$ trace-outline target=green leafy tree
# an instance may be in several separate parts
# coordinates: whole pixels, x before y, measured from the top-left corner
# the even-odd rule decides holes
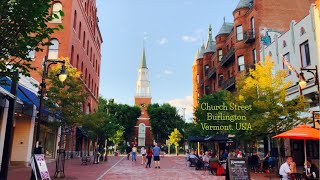
[[[176,127],[181,132],[184,127],[184,122],[182,118],[178,113],[176,108],[171,106],[170,104],[165,104],[161,105],[157,104],[150,104],[147,109],[148,114],[150,118],[150,120],[152,131],[154,137],[157,142],[166,142],[167,138],[168,137],[170,132],[172,132]]]
[[[30,71],[35,69],[32,65],[32,60],[28,55],[30,51],[41,51],[44,46],[50,45],[50,35],[56,31],[56,30],[63,29],[63,25],[58,25],[49,27],[47,23],[57,17],[58,15],[51,16],[49,12],[52,0],[2,0],[0,4],[0,66],[1,76],[8,76],[16,80],[13,76],[12,72],[17,71],[22,74],[28,76]],[[60,16],[64,16],[64,14],[61,10]]]
[[[112,137],[109,138],[109,140],[113,142],[115,146],[114,149],[115,152],[117,149],[117,145],[123,141],[124,139],[123,134],[124,136],[124,128],[121,126],[115,133]]]
[[[173,130],[169,136],[170,144],[174,144],[175,146],[176,151],[176,155],[178,155],[178,151],[179,143],[180,142],[182,138],[182,134],[180,132],[177,128],[174,128],[174,132]]]
[[[139,118],[141,114],[141,110],[139,107],[135,106],[132,106],[134,107],[124,104],[117,104],[112,101],[111,101],[107,104],[106,108],[107,112],[113,115],[117,120],[117,124],[118,124],[124,128],[124,135],[123,133],[124,140],[128,142],[128,141],[132,140],[133,135],[134,131],[134,127],[136,124],[138,120],[137,118]]]
[[[85,101],[88,94],[84,91],[84,87],[82,82],[79,77],[81,72],[79,72],[69,64],[68,58],[59,58],[66,61],[66,71],[68,75],[67,79],[63,83],[59,81],[56,75],[61,71],[61,65],[57,65],[53,67],[49,70],[47,88],[45,106],[51,113],[56,114],[60,116],[59,126],[72,128],[81,124],[81,116],[85,115],[82,110],[82,106]]]

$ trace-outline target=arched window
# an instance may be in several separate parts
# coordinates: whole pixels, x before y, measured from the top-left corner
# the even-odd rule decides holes
[[[74,46],[72,44],[71,51],[70,64],[73,65],[74,61],[73,63],[74,53]]]
[[[91,80],[91,89],[93,93],[94,91],[93,86],[94,88],[93,84],[94,86],[93,81],[93,77]]]
[[[78,38],[80,41],[81,39],[81,21],[79,24]]]
[[[85,44],[86,36],[85,30],[83,33],[83,48],[85,48]]]
[[[84,73],[83,68],[83,62],[81,62],[81,69],[82,75]]]
[[[95,53],[93,56],[93,69],[95,66]]]
[[[48,59],[57,59],[58,57],[59,45],[59,41],[56,39],[52,39],[50,42],[51,44],[48,49]]]
[[[53,4],[52,8],[52,12],[53,20],[50,22],[57,23],[61,23],[61,20],[60,11],[62,11],[62,4],[59,2],[57,2]],[[58,17],[59,18],[54,17],[56,14]]]
[[[302,27],[300,29],[300,35],[301,37],[304,33],[305,35],[305,29],[306,28]]]
[[[283,41],[283,47],[286,47],[287,45],[286,41],[284,39]]]
[[[87,40],[87,53],[86,51],[88,57],[89,53],[89,40]]]
[[[76,67],[78,70],[79,68],[79,54],[77,54]],[[82,72],[81,71],[81,73],[82,73]]]
[[[74,14],[74,18],[73,27],[75,31],[76,29],[77,17],[77,13],[75,9]]]
[[[87,69],[86,67],[85,74],[85,79],[84,80],[86,84],[87,82]]]
[[[90,49],[90,62],[92,62],[92,46]]]
[[[86,114],[89,114],[91,111],[90,103],[88,103],[86,107]]]
[[[139,125],[138,134],[138,146],[145,146],[146,129],[146,127],[144,123],[140,123]]]

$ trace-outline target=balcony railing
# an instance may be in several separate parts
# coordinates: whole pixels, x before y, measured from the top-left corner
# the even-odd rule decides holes
[[[222,89],[226,90],[233,86],[234,84],[235,86],[235,77],[234,76],[232,77],[227,80],[223,82],[222,83]]]
[[[230,48],[226,54],[227,55],[223,56],[220,62],[221,66],[226,65],[232,61],[233,59],[234,61],[235,54],[235,50],[234,48]]]
[[[254,30],[250,29],[252,30],[247,30],[244,34],[244,42],[247,43],[251,43],[255,41],[255,34]]]
[[[214,77],[216,74],[216,67],[214,67],[209,71],[208,76],[209,78]]]

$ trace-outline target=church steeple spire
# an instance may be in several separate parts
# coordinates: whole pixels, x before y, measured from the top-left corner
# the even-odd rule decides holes
[[[146,60],[145,53],[145,49],[143,46],[143,51],[141,63],[140,68],[147,68]]]
[[[140,67],[138,71],[138,77],[136,85],[136,97],[151,97],[150,90],[150,82],[148,76],[148,70],[146,62],[145,49],[143,46],[143,50],[142,57]]]

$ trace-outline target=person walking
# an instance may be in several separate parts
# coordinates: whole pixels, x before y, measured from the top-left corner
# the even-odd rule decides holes
[[[129,144],[126,149],[127,156],[127,160],[129,160],[131,151],[132,151],[132,149]]]
[[[134,147],[132,149],[132,161],[135,160],[136,162],[137,148],[135,144]]]
[[[146,156],[148,161],[146,165],[146,169],[147,167],[148,165],[150,169],[151,164],[151,161],[153,153],[151,147],[149,146],[146,151]]]
[[[157,143],[155,143],[155,147],[153,149],[153,153],[155,165],[155,168],[160,168],[160,151],[161,151],[160,147],[158,147]]]
[[[146,149],[143,147],[141,147],[141,148],[140,152],[141,150],[142,159],[141,163],[142,165],[146,163]]]

